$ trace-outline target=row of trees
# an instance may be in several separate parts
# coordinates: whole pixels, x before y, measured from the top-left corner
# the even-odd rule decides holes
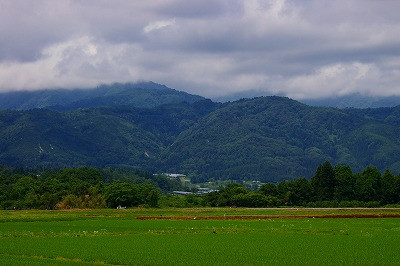
[[[0,209],[24,209],[28,208],[41,209],[93,208],[99,208],[110,207],[114,208],[120,205],[128,207],[135,206],[157,206],[161,193],[160,187],[166,188],[166,190],[179,188],[178,184],[162,176],[154,176],[148,173],[140,171],[132,171],[105,169],[101,170],[94,168],[82,167],[84,168],[70,168],[58,170],[52,170],[39,173],[34,171],[21,169],[16,169],[4,167],[0,167]]]
[[[0,167],[0,209],[19,209],[28,208],[41,209],[98,208],[124,206],[128,207],[137,206],[168,206],[181,207],[204,206],[270,207],[281,206],[338,207],[373,207],[400,203],[400,175],[394,175],[388,170],[381,174],[377,168],[368,167],[359,173],[353,173],[349,166],[338,165],[334,169],[328,161],[319,166],[314,176],[309,180],[302,178],[276,183],[265,183],[257,191],[251,191],[242,185],[233,183],[215,192],[200,196],[196,195],[190,195],[183,197],[162,195],[181,188],[177,182],[162,176],[155,176],[149,173],[137,170],[131,171],[119,169],[72,168],[39,172],[4,167]]]
[[[243,186],[235,183],[228,185],[220,190],[195,199],[192,195],[184,203],[188,206],[198,205],[209,206],[223,206],[264,207],[287,206],[328,207],[374,207],[400,203],[400,176],[393,175],[388,169],[382,175],[377,168],[367,167],[361,173],[353,173],[349,166],[338,165],[334,169],[329,162],[325,162],[318,167],[314,176],[309,180],[305,178],[301,178],[277,183],[269,183],[263,184],[257,191],[250,191]]]

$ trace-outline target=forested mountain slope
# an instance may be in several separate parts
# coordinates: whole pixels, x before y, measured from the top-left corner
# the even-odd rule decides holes
[[[149,109],[124,106],[118,107],[104,107],[83,109],[67,112],[61,112],[44,109],[36,109],[25,111],[0,111],[0,164],[29,167],[39,166],[48,167],[105,166],[123,167],[128,166],[136,166],[156,172],[161,152],[168,144],[172,143],[180,132],[190,127],[201,117],[214,110],[219,105],[206,100],[190,104],[186,103],[166,105]]]
[[[140,108],[124,105],[83,109],[62,112],[44,109],[37,109],[26,111],[0,111],[0,163],[15,166],[38,166],[46,168],[86,166],[109,167],[137,167],[154,172],[177,172],[190,175],[195,180],[202,181],[210,179],[244,179],[270,181],[276,181],[301,177],[311,177],[319,164],[327,160],[334,164],[340,163],[350,165],[355,171],[359,171],[369,165],[376,166],[382,170],[389,168],[396,173],[400,170],[400,107],[372,109],[340,109],[320,107],[312,107],[284,97],[262,97],[223,104],[218,104],[207,100],[185,103],[163,105],[150,108]]]
[[[174,170],[193,173],[202,180],[210,178],[244,179],[271,180],[275,181],[303,176],[310,177],[314,169],[322,162],[328,160],[335,164],[339,163],[348,164],[355,169],[359,170],[369,164],[383,168],[389,167],[397,172],[400,167],[400,129],[396,124],[390,123],[384,117],[378,118],[381,109],[357,110],[343,110],[331,108],[311,107],[287,98],[277,97],[262,97],[249,100],[242,100],[228,105],[215,111],[181,134],[178,138],[163,154],[163,163]],[[399,117],[394,108],[388,108],[387,117],[391,117],[391,121]]]

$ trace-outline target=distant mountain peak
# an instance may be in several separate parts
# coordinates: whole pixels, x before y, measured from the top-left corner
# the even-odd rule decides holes
[[[67,110],[92,107],[105,106],[130,105],[136,107],[152,107],[164,104],[187,102],[191,103],[206,99],[200,96],[195,95],[169,88],[164,85],[149,81],[136,82],[105,84],[100,85],[95,88],[85,89],[76,89],[72,90],[68,89],[46,89],[34,91],[24,91],[0,93],[0,109],[24,110],[36,108],[48,108],[60,110]]]

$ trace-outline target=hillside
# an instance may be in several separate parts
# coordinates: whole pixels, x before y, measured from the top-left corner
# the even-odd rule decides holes
[[[38,166],[46,168],[86,166],[109,167],[136,167],[155,172],[177,172],[191,175],[195,181],[203,181],[211,179],[243,179],[269,181],[276,181],[301,177],[311,177],[318,165],[327,160],[334,164],[342,163],[350,165],[354,171],[359,171],[368,165],[377,166],[381,171],[388,167],[396,173],[400,167],[400,107],[371,109],[340,109],[320,107],[311,107],[293,100],[281,97],[262,97],[223,104],[219,104],[206,100],[188,103],[162,105],[151,108],[139,108],[131,106],[118,106],[100,107],[59,112],[54,110],[38,109],[23,111],[0,111],[0,163],[15,166]]]
[[[31,91],[21,91],[0,93],[0,110],[4,110],[8,109],[15,110],[26,110],[36,108],[48,108],[58,110],[72,110],[82,108],[105,106],[113,106],[128,105],[136,107],[153,107],[165,104],[185,102],[191,103],[205,99],[202,97],[175,90],[159,84],[151,82],[141,82],[137,83],[116,83],[109,85],[102,85],[96,88],[88,89],[76,89],[72,90],[62,89],[58,89]]]
[[[311,107],[289,99],[280,97],[262,97],[249,100],[243,100],[235,102],[217,110],[201,120],[197,124],[181,134],[175,142],[163,153],[164,164],[176,171],[180,170],[187,173],[193,173],[202,180],[213,178],[263,180],[275,181],[303,176],[308,177],[312,176],[314,169],[322,162],[328,160],[335,164],[339,163],[348,164],[356,170],[360,170],[367,165],[373,165],[383,168],[388,167],[398,172],[400,164],[400,158],[399,127],[392,123],[388,123],[384,117],[378,118],[373,116],[383,111],[379,109],[359,110],[343,110],[331,108]],[[393,120],[398,119],[398,113],[392,108],[387,108],[386,115]]]
[[[215,104],[206,100],[192,104],[184,103],[167,105],[149,109],[129,107],[108,107],[85,109],[67,112],[61,112],[44,109],[36,109],[25,111],[0,111],[0,164],[30,167],[38,166],[50,167],[105,166],[123,167],[128,166],[139,166],[144,169],[155,171],[161,150],[165,149],[167,145],[173,141],[180,132],[186,129],[196,122],[198,118],[210,112],[215,108]]]

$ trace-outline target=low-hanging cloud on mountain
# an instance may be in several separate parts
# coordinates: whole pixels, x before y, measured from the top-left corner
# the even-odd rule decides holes
[[[13,0],[0,0],[0,91],[61,87],[70,88],[95,86],[101,83],[150,80],[192,93],[213,97],[246,90],[262,90],[299,99],[344,95],[356,92],[372,95],[400,95],[400,18],[397,13],[400,8],[400,1],[353,0],[345,1],[311,0],[272,0],[268,1],[256,0],[212,0],[203,1],[165,0],[143,1],[39,0],[35,1]]]

